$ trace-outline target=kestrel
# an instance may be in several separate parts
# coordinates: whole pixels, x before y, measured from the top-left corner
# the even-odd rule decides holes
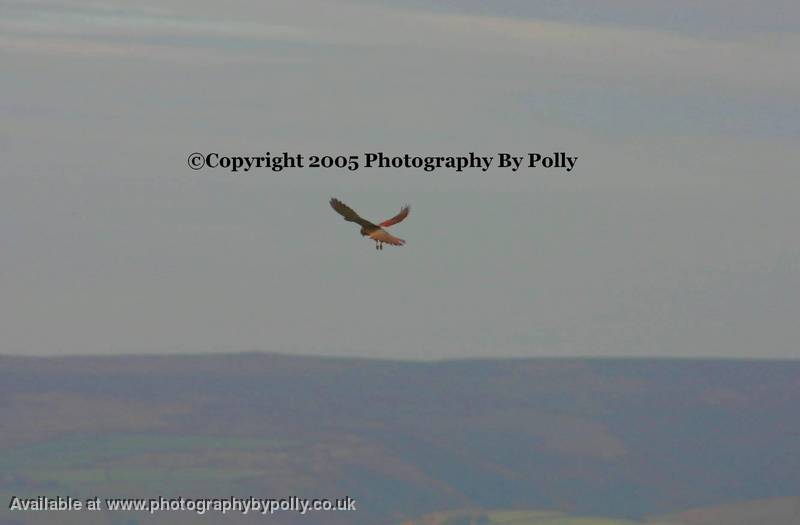
[[[405,205],[397,215],[376,225],[360,217],[356,212],[336,198],[332,198],[329,203],[335,211],[344,217],[345,221],[354,222],[362,226],[360,232],[362,236],[367,236],[376,242],[376,250],[383,250],[383,243],[401,247],[406,241],[390,234],[385,229],[402,221],[408,216],[411,206]]]

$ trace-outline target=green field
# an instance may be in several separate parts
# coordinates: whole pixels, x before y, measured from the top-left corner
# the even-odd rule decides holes
[[[568,516],[564,514],[556,512],[522,511],[494,511],[486,513],[491,525],[635,525],[633,521],[590,517],[582,517]]]
[[[489,510],[485,511],[458,511],[435,513],[422,517],[417,520],[404,522],[404,525],[639,525],[643,523],[635,521],[585,516],[572,516],[562,512],[539,510]],[[661,525],[663,524],[649,523],[646,525]]]

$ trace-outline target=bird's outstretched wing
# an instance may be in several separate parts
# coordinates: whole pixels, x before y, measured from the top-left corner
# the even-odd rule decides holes
[[[344,217],[345,221],[354,222],[364,227],[371,229],[377,229],[376,225],[360,217],[356,212],[336,198],[332,198],[329,203],[335,211]]]
[[[379,226],[384,227],[388,227],[398,223],[404,220],[408,215],[410,211],[410,206],[405,205],[397,215],[380,223]]]

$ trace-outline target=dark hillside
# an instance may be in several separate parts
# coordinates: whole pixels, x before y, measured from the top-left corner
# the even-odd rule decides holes
[[[453,508],[536,508],[631,519],[738,501],[800,495],[800,362],[631,360],[478,360],[426,363],[292,357],[264,354],[223,356],[0,358],[0,474],[0,494],[149,495],[229,496],[266,494],[357,498],[359,513],[324,517],[327,523],[382,523]]]

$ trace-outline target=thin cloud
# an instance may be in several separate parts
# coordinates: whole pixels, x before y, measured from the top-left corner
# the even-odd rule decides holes
[[[520,18],[482,14],[449,13],[309,0],[301,2],[273,2],[242,11],[234,6],[219,16],[211,5],[198,4],[190,15],[165,7],[119,8],[111,4],[70,6],[14,4],[0,26],[6,49],[99,56],[104,55],[175,59],[240,59],[294,62],[346,55],[353,47],[374,50],[405,49],[411,52],[437,51],[454,55],[478,54],[505,60],[518,60],[520,71],[535,71],[539,85],[556,85],[566,80],[623,84],[631,88],[689,94],[699,90],[707,93],[724,88],[728,94],[762,89],[779,96],[800,91],[800,64],[795,58],[800,41],[798,33],[775,32],[703,38],[661,29]]]

